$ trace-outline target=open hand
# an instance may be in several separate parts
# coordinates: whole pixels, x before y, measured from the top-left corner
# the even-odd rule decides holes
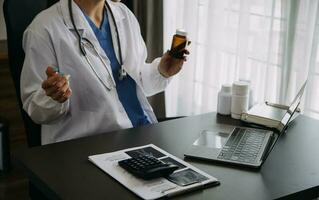
[[[58,103],[62,103],[69,99],[72,94],[72,92],[69,86],[69,85],[68,81],[66,77],[61,75],[57,72],[51,67],[48,67],[46,71],[47,79],[48,80],[43,81],[42,86],[42,87],[45,91],[47,96],[51,97],[54,100],[60,102]]]

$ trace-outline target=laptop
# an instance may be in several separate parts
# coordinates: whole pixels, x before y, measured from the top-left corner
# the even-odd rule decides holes
[[[241,120],[247,123],[259,125],[267,127],[277,129],[280,133],[285,127],[287,122],[287,118],[286,114],[289,109],[291,105],[289,106],[282,105],[265,102],[264,104],[260,104],[256,105],[252,108],[246,112],[242,113],[241,118]],[[303,91],[305,86],[307,86],[305,82],[302,87],[292,102],[296,102],[297,99]],[[300,111],[299,107],[293,116],[293,117],[291,121],[298,116],[298,115]]]
[[[214,130],[203,130],[200,135],[190,147],[189,147],[184,155],[186,157],[190,157],[210,160],[225,163],[255,168],[261,167],[271,151],[279,136],[272,131],[258,128],[237,127],[226,125],[221,125]],[[282,121],[285,126],[283,130],[278,134],[284,132],[300,104],[301,98],[305,90],[306,82],[305,82],[284,115]]]

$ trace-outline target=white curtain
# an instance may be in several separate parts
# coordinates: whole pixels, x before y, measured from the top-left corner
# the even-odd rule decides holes
[[[319,89],[315,86],[319,86],[319,53],[318,49],[319,23],[319,0],[180,0],[164,0],[164,49],[169,49],[172,37],[177,27],[187,29],[192,44],[189,48],[191,54],[181,73],[175,77],[165,94],[167,116],[185,116],[215,111],[217,106],[217,94],[222,84],[241,79],[250,80],[256,102],[260,103],[266,101],[289,104],[307,78],[308,86],[301,106],[304,113],[309,116],[319,118]]]

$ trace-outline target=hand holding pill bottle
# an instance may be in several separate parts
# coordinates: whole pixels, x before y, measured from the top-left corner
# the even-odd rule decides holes
[[[187,38],[187,33],[185,30],[181,29],[177,29],[176,32],[176,33],[173,37],[171,48],[169,51],[169,54],[173,57],[179,59],[184,59],[184,55],[186,50],[187,52],[186,48],[190,43]]]

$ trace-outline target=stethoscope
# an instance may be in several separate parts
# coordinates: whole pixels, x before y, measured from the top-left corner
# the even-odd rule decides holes
[[[112,74],[107,66],[107,65],[104,60],[99,53],[96,48],[90,40],[86,38],[81,36],[75,24],[73,15],[72,6],[72,1],[74,0],[69,0],[68,4],[71,21],[74,29],[79,40],[79,46],[81,54],[83,55],[90,66],[94,71],[96,73],[97,73],[87,55],[85,48],[86,43],[93,49],[105,67],[110,77],[113,77]],[[119,51],[119,63],[121,67],[119,70],[119,80],[123,80],[127,75],[127,74],[123,67],[122,53],[121,48],[119,34],[118,28],[116,23],[115,18],[110,6],[106,0],[105,2],[105,9],[106,9],[110,12],[113,23],[114,23],[115,29],[117,36],[117,40]],[[116,83],[115,82],[112,78],[113,86],[116,87]],[[110,91],[113,87],[107,86],[106,86]]]

